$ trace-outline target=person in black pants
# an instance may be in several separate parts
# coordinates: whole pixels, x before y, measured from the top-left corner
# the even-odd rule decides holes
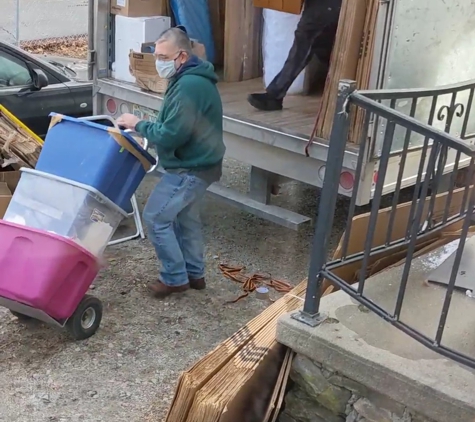
[[[309,63],[314,53],[322,64],[328,67],[335,38],[341,6],[341,0],[305,0],[302,15],[295,32],[294,41],[286,61],[282,69],[268,86],[265,93],[255,93],[249,95],[248,102],[254,107],[260,110],[268,111],[281,110],[284,98],[293,82]]]

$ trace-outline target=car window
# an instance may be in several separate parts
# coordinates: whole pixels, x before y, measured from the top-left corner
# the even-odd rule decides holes
[[[10,87],[30,85],[32,82],[30,72],[25,63],[21,60],[5,52],[0,50],[0,86],[6,87]]]

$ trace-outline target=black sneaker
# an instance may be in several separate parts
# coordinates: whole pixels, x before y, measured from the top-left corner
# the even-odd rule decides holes
[[[248,96],[248,100],[249,104],[259,110],[266,111],[273,111],[282,110],[283,106],[283,99],[277,99],[271,96],[267,93],[253,93]]]

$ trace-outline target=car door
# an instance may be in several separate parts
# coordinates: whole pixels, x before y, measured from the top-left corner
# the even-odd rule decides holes
[[[32,84],[31,66],[34,65],[28,58],[20,55],[13,51],[0,46],[0,103],[4,106],[33,131],[40,136],[44,137],[47,131],[49,124],[49,114],[54,111],[60,113],[71,110],[75,107],[74,99],[71,97],[69,88],[50,73],[42,69],[48,78],[48,86],[44,87],[40,90],[34,90]]]

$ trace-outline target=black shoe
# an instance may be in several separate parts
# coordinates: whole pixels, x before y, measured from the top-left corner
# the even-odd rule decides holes
[[[248,96],[248,100],[249,104],[259,110],[266,111],[273,111],[282,110],[283,106],[283,99],[277,99],[271,96],[267,93],[255,93]]]

